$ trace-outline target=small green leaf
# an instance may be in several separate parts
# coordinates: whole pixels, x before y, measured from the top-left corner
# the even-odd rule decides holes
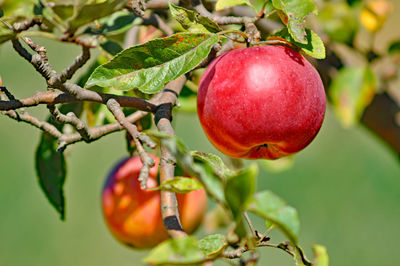
[[[276,225],[289,239],[292,242],[296,245],[300,228],[299,220],[297,211],[293,207],[289,206],[279,197],[273,193],[269,191],[263,191],[256,194],[253,199],[249,206],[248,210],[256,214],[270,222]]]
[[[292,35],[290,35],[287,28],[285,28],[277,32],[271,37],[269,37],[273,39],[275,37],[281,38],[296,46],[300,48],[302,52],[308,55],[318,59],[323,59],[326,57],[325,48],[324,44],[318,35],[311,30],[309,29],[305,29],[306,35],[306,41],[305,43],[301,43],[297,42],[293,39]]]
[[[150,41],[144,44],[134,46],[123,51],[113,58],[110,62],[98,67],[91,76],[86,84],[86,88],[96,85],[103,87],[114,87],[123,90],[130,90],[137,88],[142,92],[151,94],[156,93],[162,89],[166,83],[173,80],[195,68],[209,53],[213,45],[218,42],[218,36],[214,34],[202,34],[178,33],[166,38],[156,39]]]
[[[199,243],[197,239],[189,236],[189,237],[170,239],[163,242],[151,250],[150,254],[141,261],[146,264],[157,265],[174,265],[178,264],[183,265],[197,264],[203,262],[206,258],[203,252],[199,247]]]
[[[4,16],[4,12],[2,8],[0,6],[0,18]]]
[[[64,155],[57,151],[57,140],[51,136],[44,132],[41,137],[41,139],[36,151],[36,170],[38,177],[39,183],[48,200],[55,208],[60,215],[61,220],[64,220],[65,214],[65,208],[63,188],[66,176],[66,168]]]
[[[35,154],[35,166],[38,180],[42,190],[49,201],[55,208],[60,215],[61,220],[65,220],[65,202],[63,190],[63,186],[66,178],[66,162],[63,153],[57,151],[58,144],[57,140],[44,131],[41,136],[40,141]],[[75,102],[77,103],[64,104],[59,109],[61,113],[65,113],[74,112],[79,117],[83,111],[82,102]],[[61,132],[63,128],[63,125],[56,124],[50,116],[47,121],[55,126]]]
[[[4,27],[4,26],[0,21],[0,44],[1,44],[8,41],[12,39],[16,36],[14,32],[13,31],[9,29]]]
[[[393,53],[400,53],[400,40],[396,40],[398,41],[394,41],[389,45],[388,52],[388,53],[392,54]]]
[[[94,26],[88,27],[85,31],[85,33],[97,35],[102,34],[108,36],[118,35],[127,31],[131,28],[136,25],[140,25],[142,23],[143,19],[134,15],[130,12],[126,11],[118,11],[107,17],[103,18],[99,20],[100,27]]]
[[[215,7],[216,11],[218,11],[235,6],[242,5],[247,5],[251,7],[252,7],[252,5],[249,0],[218,0]]]
[[[72,4],[67,4],[59,3],[61,4],[57,4],[52,7],[53,12],[61,19],[65,21],[74,15],[74,5]]]
[[[199,179],[200,177],[202,181],[207,188],[207,190],[208,194],[221,203],[225,203],[224,193],[223,186],[223,182],[215,173],[212,167],[207,163],[194,163],[191,167],[192,170]]]
[[[348,127],[358,122],[362,115],[365,109],[371,102],[376,92],[377,80],[372,70],[368,67],[345,67],[340,69],[330,86],[329,92],[335,112],[338,117],[344,126]]]
[[[265,4],[264,10],[264,14],[268,15],[269,14],[274,11],[275,11],[275,9],[271,1],[269,0],[254,0],[252,3],[257,13],[257,14],[261,12],[262,8],[264,5]],[[265,3],[266,1],[266,5]]]
[[[213,257],[219,254],[226,248],[228,244],[225,236],[220,234],[216,234],[212,235],[209,235],[200,240],[198,244],[200,249],[209,257]]]
[[[199,160],[199,158],[192,155],[197,152],[192,152],[188,151],[182,141],[175,136],[171,136],[157,131],[147,131],[146,134],[160,139],[162,144],[174,155],[177,160],[178,165],[187,173],[191,176],[198,178],[204,185],[208,194],[220,203],[225,204],[224,191],[224,182],[222,178],[217,175],[214,171],[213,167],[206,161]]]
[[[206,163],[213,169],[214,173],[220,177],[220,178],[225,179],[230,176],[234,175],[234,171],[228,168],[219,156],[209,153],[205,153],[197,151],[192,151],[191,154],[195,160],[196,161],[200,161]]]
[[[313,249],[314,255],[314,260],[312,264],[314,266],[329,266],[329,258],[326,247],[325,247],[321,245],[314,245],[312,249]]]
[[[272,0],[272,3],[275,8],[280,10],[286,15],[287,19],[287,25],[289,32],[292,36],[296,42],[307,44],[306,34],[303,23],[306,16],[312,12],[317,14],[317,8],[315,4],[312,0]],[[286,24],[286,21],[283,22]]]
[[[253,197],[254,193],[256,189],[256,182],[257,178],[258,170],[257,164],[253,163],[248,167],[238,172],[232,176],[228,178],[225,188],[225,198],[228,205],[229,206],[236,221],[240,219],[242,214],[246,209],[250,201]]]
[[[105,1],[101,3],[95,3],[83,5],[78,7],[76,12],[74,16],[69,20],[69,30],[72,32],[76,31],[80,27],[89,23],[93,22],[93,21],[107,16],[114,13],[116,10],[121,9],[128,0],[111,0],[109,1]]]
[[[174,179],[163,182],[160,186],[155,189],[158,190],[164,190],[171,191],[177,193],[187,193],[196,190],[202,189],[203,187],[201,183],[197,179],[185,177],[177,176]]]
[[[107,40],[107,41],[100,44],[101,48],[108,53],[113,56],[117,55],[118,53],[122,52],[123,48],[117,43],[113,41]]]
[[[177,6],[170,2],[169,4],[170,11],[173,17],[181,24],[183,28],[191,32],[215,33],[221,31],[221,28],[214,22],[210,19],[206,17],[199,15],[197,12],[190,10]]]

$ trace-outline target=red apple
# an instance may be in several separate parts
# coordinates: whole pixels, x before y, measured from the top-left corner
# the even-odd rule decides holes
[[[222,55],[215,59],[207,68],[201,79],[198,92],[198,115],[202,126],[209,139],[219,151],[231,157],[253,159],[261,158],[268,159],[274,159],[298,152],[307,146],[314,138],[320,129],[325,113],[326,101],[323,84],[319,75],[313,66],[301,55],[292,49],[285,46],[264,46],[233,50]]]
[[[139,157],[133,157],[120,162],[109,174],[105,183],[102,195],[102,204],[103,214],[108,227],[117,240],[136,248],[149,248],[158,244],[169,237],[162,221],[160,206],[160,191],[142,190],[138,179],[139,174],[142,164]],[[183,229],[189,234],[195,230],[201,222],[207,207],[207,198],[205,190],[201,189],[184,194],[177,194],[180,217]],[[147,184],[148,189],[158,186],[156,180],[159,158],[152,156],[156,163],[150,170],[150,175]]]

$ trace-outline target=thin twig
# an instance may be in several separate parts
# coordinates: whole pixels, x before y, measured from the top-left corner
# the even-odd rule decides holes
[[[244,211],[243,215],[252,233],[255,238],[259,239],[259,235],[260,236],[257,230],[255,230],[255,229],[246,211],[245,213]]]
[[[33,19],[14,23],[13,26],[12,25],[14,31],[18,33],[19,32],[25,31],[32,27],[36,25],[39,25],[39,27],[41,23],[41,19],[39,18],[35,18]]]
[[[243,16],[239,17],[227,16],[218,16],[213,14],[206,9],[203,4],[201,0],[192,0],[192,7],[201,15],[209,18],[215,22],[220,25],[235,24],[243,24],[253,22],[253,23],[257,21],[258,17],[257,16],[253,17],[249,17]]]
[[[235,249],[231,250],[227,250],[222,253],[222,257],[231,259],[240,258],[242,257],[242,255],[250,250],[246,244],[245,246],[241,246]],[[271,247],[280,249],[284,251],[290,255],[294,257],[295,255],[293,252],[288,249],[283,248],[283,246],[279,246],[282,244],[273,244],[259,243],[255,246],[258,247]]]
[[[10,111],[2,111],[3,114],[19,122],[24,122],[34,126],[35,127],[44,131],[51,135],[55,138],[58,138],[62,136],[62,133],[55,127],[49,123],[45,122],[46,121],[41,121],[37,118],[31,115],[27,112],[25,111],[19,112],[19,113],[13,110],[8,110]],[[0,86],[0,99],[4,101],[6,100],[6,97],[10,99],[14,99],[14,97],[4,86]]]
[[[44,121],[41,121],[35,117],[29,114],[28,112],[24,111],[18,113],[13,110],[9,110],[11,111],[3,111],[2,113],[15,120],[19,122],[24,122],[34,126],[35,127],[42,130],[46,132],[55,138],[60,138],[63,134],[57,130],[57,128],[52,125],[51,124]]]
[[[37,44],[31,39],[27,37],[23,37],[25,38],[22,38],[28,45],[32,50],[38,53],[41,57],[44,63],[48,63],[47,52],[46,48]]]
[[[63,83],[67,80],[71,79],[72,77],[78,69],[82,67],[90,58],[90,48],[86,46],[82,46],[82,52],[74,61],[71,65],[61,72],[59,79]]]
[[[88,128],[88,134],[91,136],[90,141],[94,141],[106,135],[119,131],[123,130],[125,128],[117,122],[115,123],[107,124],[105,125],[92,127]],[[64,135],[59,138],[59,145],[58,150],[64,150],[68,145],[74,144],[83,140],[82,136],[78,133],[73,133],[75,134]],[[145,117],[149,113],[141,111],[137,111],[126,118],[127,122],[133,123]]]
[[[18,53],[21,57],[25,58],[29,63],[33,65],[37,72],[38,72],[47,80],[51,79],[52,73],[53,75],[52,70],[49,66],[49,65],[44,63],[41,56],[38,54],[33,55],[28,52],[20,43],[17,38],[12,40],[13,47]]]
[[[139,176],[139,180],[141,184],[142,189],[146,189],[147,180],[149,175],[150,169],[155,164],[154,160],[150,156],[144,149],[142,142],[146,143],[149,147],[154,148],[156,147],[156,144],[146,135],[138,131],[136,126],[128,121],[125,116],[120,106],[117,101],[113,99],[109,99],[107,102],[107,106],[108,108],[120,124],[122,126],[127,130],[132,137],[134,141],[143,165],[140,172]]]
[[[82,121],[72,112],[70,112],[66,115],[62,114],[56,106],[52,104],[48,104],[48,108],[54,119],[61,124],[69,124],[73,126],[82,137],[85,142],[90,142],[91,138],[90,134],[89,134],[87,125]]]

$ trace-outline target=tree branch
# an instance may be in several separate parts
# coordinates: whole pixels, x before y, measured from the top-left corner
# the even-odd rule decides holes
[[[182,76],[177,79],[167,84],[161,97],[154,119],[159,131],[171,135],[175,134],[173,127],[171,125],[172,115],[171,117],[172,108],[175,104],[178,96],[186,80],[186,76]],[[176,238],[186,236],[186,234],[183,230],[180,222],[176,196],[174,192],[166,191],[161,191],[161,210],[164,224],[170,236]],[[161,156],[160,169],[161,167],[160,183],[173,179],[176,161],[174,157],[163,144],[161,147]]]
[[[244,17],[223,16],[218,16],[213,14],[206,9],[203,4],[201,0],[192,0],[191,2],[192,8],[198,12],[201,15],[209,18],[218,24],[222,25],[233,24],[244,24],[247,22],[253,22],[253,23],[259,18],[257,17],[248,17],[242,16]]]
[[[19,122],[23,122],[27,123],[48,133],[54,137],[54,138],[58,138],[62,136],[62,133],[55,127],[49,123],[42,121],[41,121],[35,117],[30,115],[29,113],[24,111],[20,113],[18,113],[13,110],[9,110],[11,111],[6,111],[0,112],[15,120]],[[6,95],[9,99],[11,99],[15,97],[4,88],[6,87],[0,86],[0,99],[2,100],[6,100],[4,96]]]
[[[66,93],[50,91],[44,92],[36,92],[33,96],[25,98],[20,99],[0,100],[0,111],[14,110],[19,108],[36,106],[40,104],[52,104],[69,103],[83,101],[87,101],[100,103],[105,104],[110,99],[114,99],[123,107],[129,107],[144,111],[155,112],[157,106],[150,102],[139,98],[128,96],[121,96],[110,94],[100,93],[93,91],[81,89],[84,91],[78,93],[80,97],[69,95],[71,94]]]

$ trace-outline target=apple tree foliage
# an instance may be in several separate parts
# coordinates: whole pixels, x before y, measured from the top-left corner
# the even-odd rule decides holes
[[[29,61],[47,80],[49,87],[58,88],[75,99],[71,103],[65,100],[58,111],[65,120],[54,119],[54,106],[45,126],[35,122],[34,118],[18,111],[21,106],[2,84],[0,111],[12,118],[30,123],[43,130],[35,155],[37,176],[41,188],[51,204],[65,219],[65,202],[63,187],[67,174],[67,166],[63,152],[73,141],[66,144],[49,131],[54,130],[63,133],[67,123],[74,125],[75,131],[103,129],[108,125],[117,129],[85,140],[89,142],[120,129],[115,116],[111,114],[102,99],[87,101],[63,84],[69,77],[53,84],[51,76],[46,78],[48,63],[45,53],[31,40],[39,37],[76,44],[98,51],[95,59],[76,83],[80,90],[150,101],[162,91],[166,84],[184,75],[188,78],[178,98],[180,107],[176,112],[192,112],[196,110],[196,92],[202,70],[219,50],[227,48],[274,44],[288,45],[306,55],[321,73],[331,106],[345,127],[360,123],[370,128],[386,141],[394,152],[400,154],[399,124],[389,124],[395,135],[388,135],[380,129],[384,124],[383,120],[393,120],[389,111],[383,113],[384,118],[368,114],[368,109],[378,101],[385,101],[399,111],[399,93],[394,88],[399,80],[400,40],[392,42],[386,51],[377,52],[370,41],[383,26],[392,9],[391,4],[384,0],[373,0],[366,2],[358,0],[319,1],[318,5],[311,0],[238,0],[196,1],[60,0],[2,0],[0,8],[0,44],[11,42],[20,55]],[[256,191],[258,167],[256,163],[247,164],[243,167],[230,167],[217,155],[188,150],[178,137],[157,131],[150,115],[143,114],[135,123],[137,129],[157,143],[164,145],[174,157],[178,167],[199,180],[178,177],[163,183],[156,189],[184,193],[203,187],[230,220],[231,225],[224,234],[207,235],[200,239],[192,236],[167,240],[154,248],[142,261],[147,264],[197,264],[222,258],[241,258],[250,264],[260,247],[272,247],[280,249],[293,256],[298,265],[328,265],[329,261],[326,249],[318,244],[313,247],[314,259],[309,261],[298,244],[300,228],[298,212],[272,191]],[[279,229],[287,238],[287,242],[273,244],[268,236],[247,229],[245,215],[249,211],[265,220],[265,229]],[[19,41],[23,41],[42,58],[42,65],[35,64],[24,48],[18,47]],[[130,154],[139,150],[132,137],[127,136],[127,147]],[[135,113],[134,108],[123,106],[125,116]],[[80,68],[87,60],[77,58],[74,67]],[[87,124],[81,128],[74,120]],[[75,70],[68,69],[66,73],[73,75]]]

